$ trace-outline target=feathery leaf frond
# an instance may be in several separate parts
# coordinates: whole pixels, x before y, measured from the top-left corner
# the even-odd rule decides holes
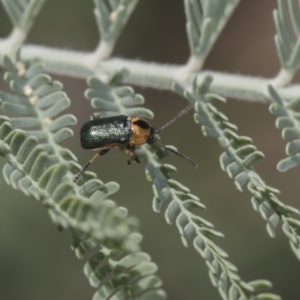
[[[133,219],[123,217],[119,215],[111,201],[100,201],[118,190],[118,184],[113,182],[105,184],[95,178],[94,174],[90,172],[79,182],[82,186],[78,187],[71,182],[73,176],[81,167],[75,162],[76,156],[69,150],[62,147],[61,143],[73,135],[73,131],[65,126],[76,124],[77,120],[72,114],[60,115],[70,105],[70,101],[62,90],[62,85],[43,72],[44,65],[39,61],[31,61],[27,63],[20,62],[14,63],[6,56],[3,61],[8,70],[4,76],[15,94],[1,92],[1,111],[14,115],[13,117],[1,116],[0,121],[1,155],[6,156],[10,161],[4,165],[3,174],[6,182],[15,188],[19,188],[27,195],[31,195],[45,204],[49,209],[50,215],[55,223],[63,227],[71,227],[89,234],[99,241],[114,240],[118,244],[137,226],[137,222]],[[125,227],[121,230],[116,230],[113,235],[108,232],[112,225],[108,222],[99,222],[100,210],[107,212],[107,220],[115,221],[115,226]],[[90,197],[95,201],[88,201],[86,197]]]
[[[284,172],[299,165],[300,163],[300,113],[294,110],[300,107],[300,98],[298,98],[288,102],[279,95],[274,88],[270,85],[268,88],[269,93],[273,101],[269,108],[271,113],[278,116],[276,122],[276,127],[282,130],[282,135],[283,139],[292,139],[292,141],[288,142],[286,146],[286,153],[288,156],[280,161],[277,166],[277,169],[282,172]]]
[[[263,296],[260,291],[270,289],[271,283],[263,280],[254,281],[261,283],[258,285],[243,282],[237,274],[237,270],[235,266],[227,260],[228,254],[212,241],[212,237],[223,237],[222,233],[214,229],[211,223],[193,212],[194,208],[204,209],[205,207],[200,201],[198,197],[190,193],[189,189],[179,182],[170,177],[170,173],[177,170],[174,166],[167,164],[162,164],[158,161],[172,153],[158,147],[143,145],[139,151],[139,155],[148,157],[148,163],[146,167],[146,177],[153,182],[154,199],[153,200],[153,208],[155,212],[160,212],[162,206],[165,201],[171,200],[166,209],[165,216],[167,223],[171,224],[175,222],[181,236],[182,242],[187,247],[190,241],[196,250],[206,261],[209,271],[210,277],[215,287],[217,287],[222,297],[225,299],[234,295],[248,299],[255,295]],[[95,88],[87,90],[86,95],[94,103],[93,107],[95,107],[95,99],[104,97],[105,100],[97,107],[104,110],[101,114],[108,116],[128,113],[127,103],[133,101],[121,101],[114,97],[117,91],[127,91],[129,87],[111,87],[93,78],[89,80],[89,86]],[[101,257],[101,263],[97,262],[100,267],[99,273],[104,273],[100,270],[105,270],[104,258],[105,248],[102,252],[96,255]],[[117,74],[110,80],[110,84],[119,82],[123,77],[123,72]],[[93,276],[90,280],[95,281],[95,272],[92,272]],[[78,255],[85,251],[83,245]],[[274,299],[280,299],[275,295],[271,294]],[[94,245],[89,240],[87,246]],[[92,262],[87,267],[89,271],[91,268]],[[263,287],[262,290],[255,288],[258,286]],[[176,147],[168,146],[174,150],[176,150]],[[123,95],[124,93],[117,92],[118,95]],[[130,96],[134,92],[130,89]],[[104,275],[111,274],[112,270]],[[107,114],[106,109],[110,112]]]
[[[166,299],[166,293],[161,289],[162,281],[155,273],[158,267],[151,260],[150,256],[145,253],[137,251],[133,253],[127,250],[113,248],[109,245],[102,245],[95,255],[89,259],[84,268],[85,273],[91,285],[99,288],[92,299],[137,299],[141,300],[146,299]],[[122,114],[148,117],[149,118],[153,117],[153,113],[149,110],[142,107],[134,107],[144,103],[144,99],[141,95],[137,95],[131,87],[127,86],[117,86],[124,78],[127,74],[124,69],[111,77],[107,84],[95,78],[89,78],[88,81],[89,88],[85,93],[86,98],[91,101],[91,106],[100,110],[101,115],[105,117]],[[90,250],[97,247],[97,243],[92,239],[85,235],[74,234],[72,247],[78,257],[81,258]],[[132,247],[139,244],[142,236],[136,233],[129,236],[126,242]],[[97,112],[93,115],[97,116]]]
[[[300,21],[299,17],[300,9],[298,1],[294,0],[287,1],[281,0],[277,0],[278,4],[278,9],[274,11],[274,20],[277,32],[275,38],[275,42],[282,67],[283,68],[293,73],[299,66],[300,60]]]
[[[33,23],[35,18],[44,4],[45,0],[1,0],[4,7],[13,25],[18,28],[25,32],[28,32],[31,27]]]
[[[101,115],[105,117],[122,114],[129,116],[137,116],[152,119],[153,115],[152,111],[143,107],[135,107],[138,105],[144,104],[144,100],[143,96],[135,93],[132,87],[128,86],[117,86],[127,75],[127,71],[123,70],[115,74],[110,80],[108,84],[104,83],[98,79],[93,77],[89,78],[87,82],[90,88],[86,90],[85,95],[86,98],[91,101],[92,107],[101,111]],[[94,115],[97,116],[97,113]]]
[[[94,12],[96,19],[99,31],[102,39],[108,43],[115,42],[128,20],[138,1],[139,0],[94,0],[95,6]]]
[[[152,183],[154,193],[153,206],[154,211],[160,212],[164,202],[170,200],[165,211],[165,218],[168,224],[175,223],[181,236],[181,240],[187,248],[190,242],[205,261],[209,270],[209,276],[213,284],[218,290],[223,299],[250,299],[263,296],[262,291],[267,290],[271,288],[271,282],[264,280],[259,280],[255,281],[258,285],[251,282],[247,283],[241,280],[237,273],[237,269],[228,259],[227,253],[216,244],[212,239],[216,237],[223,237],[223,234],[215,229],[212,223],[194,213],[194,209],[205,209],[205,205],[201,203],[198,197],[192,194],[188,188],[181,183],[171,178],[170,173],[175,172],[176,168],[172,165],[160,163],[158,160],[164,157],[167,154],[157,147],[156,152],[148,146],[142,146],[148,158],[148,163],[146,169],[146,173],[147,177]],[[274,299],[281,299],[277,295],[271,294]],[[262,289],[257,288],[259,285]]]
[[[165,300],[165,292],[160,289],[161,281],[155,274],[157,267],[146,254],[144,261],[134,257],[140,255],[138,251],[141,235],[135,232],[139,224],[135,218],[128,216],[126,208],[117,207],[115,203],[106,198],[120,188],[117,183],[111,182],[105,184],[95,178],[95,174],[88,172],[79,182],[80,186],[75,185],[72,181],[73,174],[77,173],[80,168],[73,160],[77,158],[70,150],[63,148],[60,144],[74,133],[65,126],[76,124],[76,118],[71,115],[60,115],[71,103],[62,91],[62,85],[43,73],[43,64],[37,60],[25,63],[19,61],[14,64],[7,56],[4,61],[6,66],[9,70],[5,76],[15,94],[1,92],[1,109],[6,113],[15,115],[16,117],[0,116],[0,154],[10,160],[5,165],[3,171],[4,178],[7,183],[42,202],[48,208],[49,214],[55,224],[61,228],[70,228],[73,232],[76,242],[73,247],[77,255],[82,256],[90,249],[101,246],[99,252],[89,260],[85,268],[85,272],[93,286],[100,286],[93,299],[126,299],[133,294],[136,299],[145,299],[149,294]],[[105,252],[105,270],[113,270],[113,275],[106,276],[107,272],[99,271],[96,261],[102,264],[98,256]],[[124,264],[132,256],[129,263],[122,268]]]
[[[164,291],[160,289],[162,282],[154,273],[157,271],[157,267],[152,261],[148,254],[141,252],[130,253],[114,249],[111,247],[101,247],[97,249],[97,243],[82,234],[81,236],[73,234],[72,248],[75,252],[78,258],[82,258],[87,252],[93,249],[98,250],[88,261],[84,267],[84,272],[90,283],[94,287],[99,288],[92,299],[143,299],[148,296],[153,296],[153,299],[165,299],[166,295]],[[141,235],[136,234],[131,236],[130,243],[137,244],[141,242]]]
[[[184,0],[187,23],[186,24],[189,43],[192,55],[203,61],[209,52],[234,9],[240,1],[238,0],[227,0],[223,1],[215,0]]]
[[[252,140],[248,137],[240,136],[236,133],[237,128],[234,124],[230,123],[228,119],[223,113],[219,112],[213,104],[213,101],[220,101],[224,102],[225,99],[213,94],[208,93],[209,86],[212,81],[212,77],[206,77],[202,85],[198,86],[194,80],[193,93],[187,91],[177,84],[174,84],[175,91],[186,98],[189,102],[195,104],[195,120],[201,127],[204,135],[218,138],[220,146],[225,150],[220,157],[220,163],[222,170],[228,173],[229,177],[234,179],[234,183],[240,192],[245,184],[252,195],[251,201],[255,210],[259,211],[261,215],[267,222],[267,231],[271,237],[275,237],[275,230],[280,220],[283,222],[283,230],[290,242],[291,247],[299,260],[300,258],[300,222],[292,217],[293,214],[299,215],[300,213],[297,209],[282,203],[278,198],[279,191],[273,187],[267,186],[253,168],[254,163],[262,159],[265,156],[252,144]]]

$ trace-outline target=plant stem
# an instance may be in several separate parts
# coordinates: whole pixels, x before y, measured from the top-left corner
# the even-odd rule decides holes
[[[246,100],[253,102],[262,102],[266,103],[270,101],[267,92],[267,85],[274,82],[274,78],[266,78],[217,72],[205,70],[192,74],[188,74],[182,71],[185,65],[171,65],[118,58],[113,58],[100,62],[97,67],[92,67],[90,62],[95,52],[85,52],[73,51],[33,45],[24,45],[22,49],[22,55],[23,59],[28,60],[34,58],[39,58],[46,63],[46,70],[55,74],[67,75],[80,78],[86,78],[91,75],[95,76],[99,76],[104,73],[112,74],[121,69],[125,68],[129,70],[130,74],[126,81],[126,83],[144,87],[157,88],[165,90],[172,90],[171,84],[175,81],[180,81],[181,85],[187,88],[192,82],[195,75],[198,75],[197,81],[200,83],[204,77],[209,74],[213,76],[214,80],[211,86],[211,92],[220,94],[225,97],[237,99]],[[298,97],[300,93],[300,84],[294,84],[287,87],[281,87],[277,89],[283,98],[289,99]],[[1,44],[5,41],[0,39],[0,50]]]

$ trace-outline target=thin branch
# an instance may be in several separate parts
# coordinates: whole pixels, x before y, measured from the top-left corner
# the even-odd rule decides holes
[[[17,27],[15,27],[7,38],[3,39],[1,43],[0,44],[0,60],[2,61],[4,56],[8,54],[12,55],[13,56],[16,54],[17,50],[22,44],[26,40],[27,34],[22,30]]]
[[[128,78],[126,78],[125,83],[144,87],[157,88],[165,90],[172,90],[171,86],[172,82],[179,80],[179,73],[183,65],[170,65],[116,58],[109,59],[103,62],[96,68],[92,68],[89,64],[89,59],[92,54],[87,52],[72,51],[32,45],[25,45],[22,49],[22,55],[23,59],[28,60],[38,57],[45,62],[47,71],[56,74],[71,76],[84,79],[92,75],[101,79],[100,75],[104,73],[111,75],[122,69],[126,69],[130,72]],[[233,74],[204,70],[198,73],[198,78],[199,82],[208,75],[214,76],[214,80],[211,86],[211,92],[220,94],[225,97],[250,101],[267,103],[270,102],[267,93],[267,86],[273,82],[273,78],[266,78]],[[295,84],[287,87],[277,88],[278,92],[286,99],[290,99],[299,96],[300,92],[300,84]],[[190,75],[185,78],[180,78],[180,84],[186,87],[192,84],[194,76]],[[4,40],[0,40],[0,51],[1,49],[1,44]]]

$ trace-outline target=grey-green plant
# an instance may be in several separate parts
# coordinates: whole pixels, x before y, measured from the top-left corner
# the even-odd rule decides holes
[[[216,137],[223,151],[220,157],[221,168],[232,178],[237,189],[242,191],[245,185],[251,194],[251,203],[266,221],[269,235],[275,237],[276,228],[280,223],[296,257],[300,260],[300,228],[299,211],[279,200],[279,191],[275,188],[268,186],[254,168],[255,163],[264,158],[264,154],[254,146],[251,138],[237,134],[237,126],[213,105],[215,101],[225,103],[226,96],[270,103],[270,112],[278,116],[276,123],[284,139],[293,139],[287,145],[286,152],[288,156],[278,163],[278,171],[286,171],[299,165],[299,113],[295,110],[299,105],[300,86],[290,84],[299,65],[300,9],[296,0],[286,1],[278,0],[278,8],[274,13],[276,31],[275,42],[282,67],[275,78],[265,79],[203,70],[202,66],[209,52],[238,4],[239,0],[182,0],[186,16],[187,35],[191,53],[186,65],[168,65],[111,57],[116,42],[137,4],[138,0],[94,0],[95,7],[94,12],[101,38],[95,50],[90,53],[51,48],[25,44],[26,38],[45,0],[1,0],[13,25],[12,34],[0,40],[0,53],[1,63],[6,69],[4,77],[12,92],[0,91],[0,154],[6,161],[2,172],[6,183],[41,202],[46,207],[53,222],[59,229],[69,229],[72,233],[72,248],[78,258],[88,258],[83,270],[90,283],[96,290],[93,299],[166,299],[166,293],[162,288],[162,281],[156,274],[157,266],[151,259],[150,255],[142,251],[140,245],[142,235],[138,232],[139,222],[137,218],[128,215],[127,209],[118,205],[109,198],[120,188],[116,182],[102,183],[94,172],[86,171],[76,184],[72,179],[81,168],[74,153],[69,149],[62,146],[63,142],[73,137],[73,131],[68,127],[77,124],[76,116],[64,113],[72,102],[63,91],[61,83],[52,79],[47,73],[63,74],[87,79],[88,88],[84,94],[96,112],[104,117],[121,114],[150,118],[154,116],[153,112],[141,106],[144,102],[143,96],[136,93],[129,84],[171,90],[179,94],[195,108],[194,121],[201,126],[203,136]],[[160,212],[165,202],[165,219],[168,224],[175,223],[184,246],[191,244],[205,261],[212,284],[218,289],[221,299],[240,300],[248,299],[275,300],[281,297],[270,292],[272,284],[266,280],[243,281],[224,250],[217,243],[217,239],[224,236],[212,223],[199,214],[206,206],[184,184],[172,178],[175,167],[162,161],[170,153],[157,146],[143,145],[139,150],[139,155],[147,159],[146,178],[152,182],[153,192],[153,211]]]

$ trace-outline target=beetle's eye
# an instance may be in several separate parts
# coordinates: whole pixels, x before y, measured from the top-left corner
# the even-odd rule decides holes
[[[143,120],[140,119],[135,121],[134,120],[133,125],[134,125],[138,126],[143,129],[150,129],[150,127],[149,123]]]

